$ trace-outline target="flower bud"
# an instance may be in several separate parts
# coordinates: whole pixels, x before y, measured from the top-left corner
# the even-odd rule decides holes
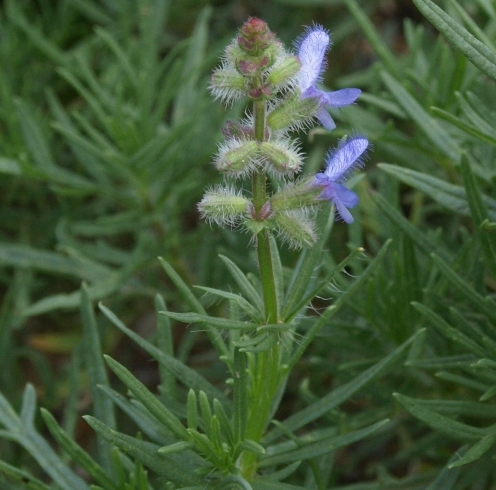
[[[260,156],[268,165],[268,169],[281,174],[292,174],[299,171],[301,164],[301,156],[295,143],[288,140],[275,140],[261,143],[260,148]]]
[[[226,141],[219,149],[219,151],[215,158],[214,163],[217,169],[221,172],[230,174],[235,177],[239,176],[243,176],[253,170],[258,162],[257,158],[258,150],[258,143],[250,140],[242,140],[231,138]]]
[[[323,189],[319,186],[313,185],[313,177],[302,181],[295,185],[289,185],[273,195],[270,200],[272,207],[274,211],[288,211],[314,208],[322,203],[322,201],[319,197]]]
[[[274,34],[269,29],[267,24],[259,18],[252,17],[239,29],[238,46],[250,55],[255,56],[266,50],[275,39]]]
[[[202,218],[210,222],[214,222],[220,225],[228,224],[233,225],[239,219],[245,215],[251,202],[232,188],[220,187],[207,191],[198,205],[198,209]]]
[[[267,115],[267,125],[273,130],[300,128],[311,121],[315,115],[319,107],[319,101],[314,98],[305,98],[301,99],[298,91],[288,96]]]
[[[316,243],[317,239],[314,222],[302,213],[295,211],[290,211],[286,212],[279,212],[275,214],[273,220],[277,227],[281,238],[288,243],[291,248],[310,248]]]
[[[244,77],[232,67],[226,65],[220,68],[216,69],[212,75],[210,83],[210,91],[216,99],[221,99],[223,103],[230,104],[246,95],[247,92]]]
[[[296,56],[285,56],[282,60],[278,61],[271,70],[267,78],[268,82],[277,88],[284,86],[290,86],[297,82],[296,77],[301,67],[301,63]]]

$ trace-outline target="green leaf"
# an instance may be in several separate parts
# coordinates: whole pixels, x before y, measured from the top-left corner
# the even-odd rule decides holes
[[[262,298],[245,275],[237,265],[229,259],[223,255],[219,255],[220,258],[224,263],[243,294],[244,294],[250,303],[256,307],[258,311],[264,311],[264,307],[263,303]]]
[[[402,84],[387,72],[381,72],[381,76],[384,82],[398,103],[415,122],[429,140],[441,151],[455,163],[459,163],[461,153],[461,149],[454,139],[441,127],[435,119],[431,117],[406,89],[402,85]]]
[[[306,291],[311,288],[316,279],[315,271],[322,252],[322,249],[328,237],[334,222],[334,216],[330,209],[324,207],[319,212],[317,219],[317,228],[322,231],[316,244],[312,247],[303,251],[300,255],[288,285],[284,305],[282,316],[284,318],[291,318],[289,312],[294,312],[296,304],[300,302]]]
[[[105,360],[112,370],[131,392],[146,408],[153,416],[179,438],[185,440],[189,440],[188,433],[178,418],[167,409],[155,396],[122,365],[108,356],[105,356]]]
[[[329,437],[315,442],[304,444],[300,447],[276,454],[265,457],[261,456],[259,467],[266,467],[281,464],[286,464],[297,461],[310,459],[333,451],[337,449],[351,444],[367,437],[386,425],[390,420],[383,420],[363,429],[358,430],[342,435]]]
[[[340,272],[344,270],[345,267],[351,263],[353,259],[364,252],[364,249],[360,247],[354,250],[330,272],[320,281],[313,287],[309,289],[307,289],[299,301],[293,304],[291,309],[287,312],[288,306],[286,305],[283,321],[287,323],[291,321],[300,311],[303,308],[308,305],[311,300],[316,297],[323,288],[329,285]]]
[[[456,22],[444,11],[430,0],[413,0],[415,4],[423,14],[446,38],[454,47],[458,49],[478,68],[494,80],[496,80],[496,52],[486,46],[472,35],[462,26]]]
[[[110,429],[97,419],[90,416],[83,416],[85,420],[94,430],[123,451],[129,454],[135,459],[139,461],[166,479],[180,485],[197,485],[202,483],[201,479],[191,470],[192,466],[186,463],[185,459],[174,454],[166,455],[157,453],[161,446],[140,440]]]
[[[212,327],[230,330],[230,329],[241,330],[253,330],[260,326],[259,325],[251,322],[234,320],[226,318],[216,317],[194,313],[179,313],[167,311],[166,312],[160,312],[168,317],[187,324],[201,323],[209,325]]]
[[[225,394],[209,382],[209,381],[196,371],[190,368],[177,359],[167,354],[148,342],[144,339],[128,328],[116,317],[114,313],[100,303],[100,309],[111,322],[120,330],[160,363],[168,371],[187,388],[191,388],[197,391],[202,390],[212,399],[216,398],[220,400],[224,406],[229,406],[229,401]]]
[[[71,257],[64,256],[64,255],[46,250],[41,250],[28,246],[20,244],[10,245],[4,243],[0,245],[0,263],[15,267],[32,268],[46,272],[57,274],[62,274],[88,281],[93,281],[101,279],[107,276],[111,271],[111,269],[91,260],[75,256]]]
[[[24,419],[29,422],[27,425],[21,419],[14,411],[2,394],[0,394],[0,422],[6,429],[5,433],[13,440],[17,442],[24,447],[57,485],[64,489],[79,490],[90,490],[88,485],[69,468],[64,463],[45,440],[35,429],[31,420],[27,420],[31,417],[35,410],[35,390],[33,386],[29,384],[26,386],[23,398],[24,405],[21,410],[24,415]]]
[[[484,357],[486,353],[486,350],[466,335],[450,325],[440,316],[427,307],[417,302],[411,302],[412,306],[429,320],[432,325],[439,331],[448,338],[456,342],[475,354],[480,357]]]
[[[92,304],[89,298],[87,285],[83,283],[81,290],[81,314],[83,326],[84,350],[84,355],[86,368],[89,378],[93,402],[93,412],[96,417],[112,429],[115,429],[116,424],[113,404],[109,398],[103,395],[103,393],[98,389],[98,385],[109,385],[106,369],[104,364],[100,337]],[[100,461],[107,472],[111,472],[110,447],[106,441],[97,437],[97,442]]]
[[[347,400],[352,396],[371,380],[383,374],[389,370],[400,361],[408,347],[412,344],[416,337],[417,333],[380,361],[362,373],[351,381],[329,393],[307,407],[292,415],[282,422],[286,430],[294,431],[315,420]],[[264,438],[265,443],[271,442],[285,433],[280,429],[276,428],[269,432]]]
[[[387,68],[389,72],[396,74],[398,73],[399,66],[396,57],[380,37],[374,25],[367,14],[363,11],[355,0],[345,0],[345,3],[348,8],[361,28],[363,33],[380,59]]]
[[[203,307],[190,290],[186,284],[172,267],[163,258],[159,257],[159,260],[163,268],[171,280],[179,290],[191,309],[202,315],[207,315]],[[216,349],[219,355],[229,359],[229,352],[223,340],[218,334],[216,329],[207,324],[206,331],[208,337],[212,344]]]
[[[41,413],[45,423],[51,434],[64,451],[71,457],[73,461],[86,471],[105,489],[113,489],[118,490],[118,486],[114,482],[110,475],[110,470],[102,468],[92,457],[75,442],[68,435],[57,423],[54,417],[46,410],[42,408]],[[106,447],[110,447],[106,441]]]
[[[199,286],[195,286],[196,288],[204,291],[211,294],[227,299],[235,301],[244,312],[249,315],[254,322],[259,323],[263,323],[263,314],[259,310],[240,295],[217,289],[207,287]]]
[[[411,223],[403,216],[383,197],[378,193],[372,195],[373,200],[381,211],[385,214],[387,218],[397,226],[399,230],[406,234],[422,252],[428,255],[434,251],[446,260],[451,260],[451,255],[445,248],[441,248],[438,244],[430,239],[426,234],[421,232],[418,228]]]
[[[9,479],[13,480],[19,484],[21,484],[23,489],[30,490],[53,490],[53,487],[46,484],[36,478],[29,473],[25,471],[19,469],[5,462],[0,460],[0,472],[5,474]]]
[[[462,448],[460,450],[456,451],[450,459],[448,463],[441,471],[438,475],[434,482],[425,489],[428,490],[453,490],[454,485],[457,481],[460,470],[458,469],[451,469],[451,464],[459,459],[463,454],[466,449]]]
[[[477,442],[469,448],[466,452],[460,459],[455,462],[450,464],[449,468],[459,467],[477,460],[493,446],[496,441],[496,431],[493,430],[488,434],[483,437]]]
[[[241,441],[245,439],[246,430],[246,426],[248,418],[248,386],[247,363],[247,355],[235,348],[234,351],[233,374],[233,426],[234,436],[236,441]]]
[[[166,427],[158,422],[143,405],[135,400],[130,400],[110,388],[106,386],[99,386],[103,393],[127,414],[137,425],[139,429],[153,441],[163,445],[173,440],[173,435]]]
[[[44,298],[34,303],[22,311],[24,316],[30,316],[42,314],[57,309],[71,309],[80,307],[81,297],[80,291],[76,291],[68,294],[58,294]],[[88,286],[88,295],[92,301],[99,300],[119,290],[129,275],[129,271],[119,271],[109,273],[106,278],[96,281]]]
[[[484,229],[482,225],[489,219],[489,214],[484,202],[482,193],[481,193],[474,175],[467,160],[466,154],[462,154],[461,171],[466,191],[471,214],[474,222],[475,232],[478,239],[481,245],[483,255],[486,266],[491,272],[493,277],[496,278],[496,246],[494,238],[490,236],[490,232]]]
[[[299,343],[296,349],[288,363],[288,372],[292,369],[321,329],[332,317],[359,289],[363,284],[367,282],[380,263],[386,252],[392,240],[388,240],[384,244],[376,256],[359,278],[354,281],[344,294],[339,297],[335,303],[327,308],[318,320],[316,320],[310,329]]]
[[[396,393],[393,395],[412,415],[425,423],[433,429],[441,432],[451,437],[464,441],[474,441],[479,439],[485,435],[485,429],[473,427],[445,417],[434,411],[429,409],[422,405],[417,403],[415,399]]]
[[[459,290],[470,303],[476,308],[479,313],[483,313],[494,322],[496,322],[496,304],[491,297],[484,297],[477,292],[471,285],[453,270],[451,266],[435,254],[431,254],[431,258],[438,269],[453,286]]]
[[[8,174],[17,176],[22,175],[22,168],[19,162],[10,158],[0,157],[0,173]]]
[[[496,146],[496,138],[482,130],[468,123],[448,112],[436,107],[430,107],[433,114],[447,121],[460,129],[466,133],[486,143]]]
[[[396,178],[402,182],[420,191],[454,212],[466,215],[470,215],[469,205],[466,191],[463,187],[448,183],[442,180],[425,173],[420,172],[390,164],[382,163],[377,166],[382,170]],[[491,218],[496,219],[496,200],[483,194],[481,198],[484,204],[488,207]]]

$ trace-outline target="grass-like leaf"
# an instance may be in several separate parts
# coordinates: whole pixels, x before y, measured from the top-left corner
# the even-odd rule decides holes
[[[166,370],[187,387],[198,391],[203,390],[211,399],[218,398],[225,406],[229,406],[229,401],[225,394],[211,384],[209,381],[196,371],[190,368],[177,359],[167,354],[148,342],[144,339],[128,328],[116,317],[114,313],[104,306],[100,304],[100,309],[114,325],[160,363]]]
[[[462,26],[456,22],[442,9],[430,0],[413,0],[415,4],[425,16],[446,38],[450,43],[458,49],[476,66],[482,71],[494,80],[496,80],[496,52],[486,46],[472,35]]]
[[[201,479],[194,473],[184,459],[173,455],[162,455],[158,453],[160,446],[132,437],[110,429],[103,423],[91,416],[85,416],[84,418],[89,425],[111,443],[115,445],[123,451],[168,480],[180,485],[197,485],[201,483]]]
[[[475,441],[485,436],[486,430],[481,428],[474,427],[448,418],[419,404],[412,398],[396,393],[393,395],[412,415],[425,423],[432,428],[452,437],[464,441]]]
[[[292,415],[282,422],[286,430],[294,431],[317,419],[327,412],[338,406],[352,396],[366,384],[386,372],[399,362],[408,348],[414,340],[416,336],[414,335],[404,343],[383,359],[362,373],[351,381],[329,393],[307,407]],[[272,442],[285,433],[280,429],[276,428],[269,432],[264,439],[266,443]]]
[[[333,436],[307,444],[302,444],[301,447],[265,457],[262,456],[259,466],[264,467],[281,464],[286,464],[298,461],[307,460],[325,454],[363,439],[374,433],[388,423],[388,420],[383,420],[368,427],[345,434],[337,436]]]

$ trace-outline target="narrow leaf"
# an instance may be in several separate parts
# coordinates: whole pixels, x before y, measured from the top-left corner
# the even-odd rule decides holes
[[[481,42],[472,35],[462,26],[456,22],[444,11],[431,0],[413,0],[415,4],[425,16],[446,38],[453,46],[458,49],[478,68],[494,80],[496,80],[496,53]]]

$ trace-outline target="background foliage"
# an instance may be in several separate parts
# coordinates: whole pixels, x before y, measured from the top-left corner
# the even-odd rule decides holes
[[[0,10],[0,214],[0,286],[3,296],[0,315],[0,401],[2,485],[8,489],[87,489],[92,482],[105,489],[164,488],[171,472],[146,451],[168,438],[138,404],[121,396],[122,384],[107,375],[100,352],[111,354],[153,391],[160,384],[161,400],[174,404],[184,393],[171,400],[166,367],[149,363],[150,347],[144,354],[91,305],[101,299],[133,330],[166,350],[173,339],[175,356],[216,385],[224,372],[203,336],[182,324],[155,326],[155,309],[186,310],[186,302],[176,281],[165,273],[156,258],[160,254],[181,275],[185,285],[238,288],[217,255],[222,252],[247,272],[256,272],[256,263],[247,238],[201,224],[195,209],[205,186],[217,180],[210,163],[224,122],[243,113],[242,105],[223,110],[207,94],[208,75],[238,26],[251,14],[264,19],[287,45],[314,20],[332,31],[334,43],[326,86],[359,86],[364,92],[358,103],[335,114],[339,129],[330,134],[316,129],[308,135],[306,172],[319,170],[325,150],[350,129],[367,135],[375,147],[369,164],[354,186],[361,198],[359,217],[350,227],[335,223],[323,257],[322,278],[354,248],[364,246],[370,259],[392,238],[371,272],[364,275],[369,260],[353,260],[344,274],[336,275],[314,307],[319,313],[331,299],[348,298],[291,375],[280,416],[286,418],[331,393],[341,393],[314,422],[316,435],[323,421],[333,423],[339,435],[388,418],[388,424],[366,440],[318,458],[315,463],[326,470],[317,483],[310,464],[299,467],[287,482],[309,488],[385,489],[490,489],[496,486],[494,467],[496,432],[496,302],[496,174],[495,153],[496,5],[490,0],[399,1],[311,0],[184,2],[129,0],[118,2],[66,0],[57,2],[5,0]],[[226,306],[198,293],[202,306],[220,314]],[[130,452],[134,463],[115,448],[127,444],[139,446],[143,456]],[[295,253],[283,249],[282,262],[287,270],[295,266]],[[89,413],[95,417],[87,421],[100,435],[97,439],[79,416]],[[36,410],[35,392],[41,404],[57,417]],[[65,451],[53,450],[40,433],[56,442]],[[95,458],[82,455],[82,446]]]

